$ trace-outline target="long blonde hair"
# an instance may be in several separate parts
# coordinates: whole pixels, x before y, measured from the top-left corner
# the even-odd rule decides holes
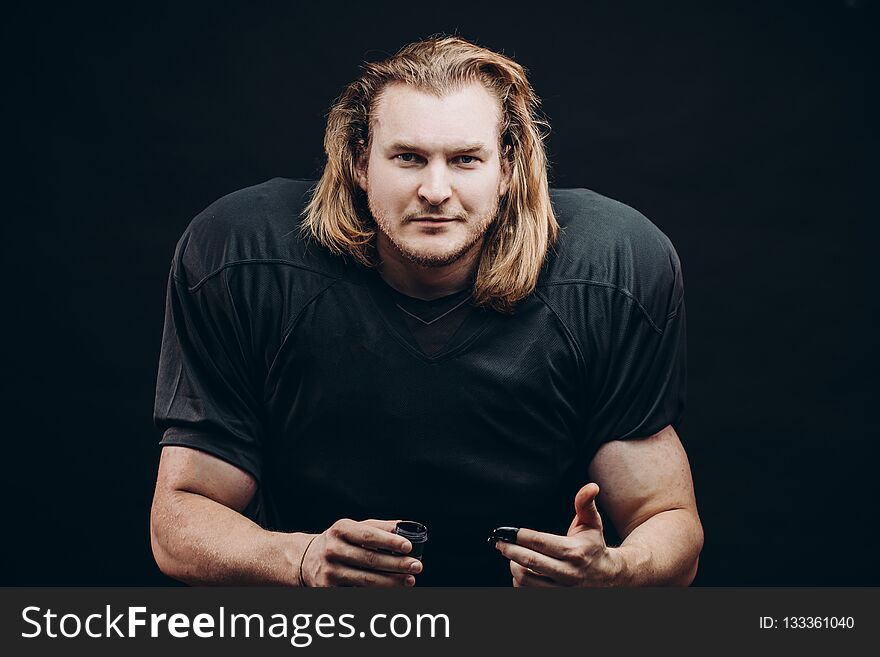
[[[365,195],[357,183],[357,163],[369,150],[371,117],[383,88],[397,81],[440,96],[471,81],[480,81],[501,102],[500,153],[510,161],[511,179],[508,191],[501,200],[498,215],[486,233],[474,284],[473,303],[512,313],[517,303],[533,292],[548,250],[557,237],[558,227],[549,196],[547,172],[548,163],[543,140],[549,125],[538,115],[539,100],[529,84],[524,69],[511,59],[457,37],[440,36],[409,44],[392,57],[379,62],[364,64],[361,76],[349,85],[330,109],[324,140],[327,163],[303,214],[302,230],[334,253],[351,256],[366,266],[376,266],[375,238],[377,229],[368,209]]]

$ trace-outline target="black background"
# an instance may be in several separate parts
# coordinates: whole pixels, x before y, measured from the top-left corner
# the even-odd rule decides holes
[[[5,164],[4,276],[2,585],[160,585],[169,583],[151,560],[148,512],[160,449],[151,417],[168,269],[175,242],[193,215],[221,195],[275,176],[314,177],[319,171],[325,111],[365,59],[378,59],[432,32],[454,32],[512,56],[526,66],[554,129],[549,140],[554,186],[590,188],[640,209],[672,239],[683,262],[688,308],[690,396],[681,436],[691,459],[706,541],[696,585],[880,585],[876,546],[877,382],[875,263],[878,215],[868,187],[875,177],[879,8],[873,2],[829,0],[823,2],[685,3],[634,2],[514,5],[384,4],[213,3],[206,5],[31,6],[8,9],[3,21]]]

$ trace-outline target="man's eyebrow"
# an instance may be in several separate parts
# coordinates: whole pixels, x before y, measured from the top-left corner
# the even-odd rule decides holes
[[[486,146],[483,142],[477,141],[472,142],[468,142],[450,149],[449,152],[462,153],[467,153],[483,151],[487,150]],[[398,141],[391,144],[386,148],[389,151],[424,152],[424,148],[408,142]]]

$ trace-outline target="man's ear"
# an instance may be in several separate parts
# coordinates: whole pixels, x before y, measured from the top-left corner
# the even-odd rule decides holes
[[[364,146],[363,141],[359,141],[358,153],[355,162],[355,169],[356,179],[359,186],[364,192],[367,192],[367,166],[368,154]]]

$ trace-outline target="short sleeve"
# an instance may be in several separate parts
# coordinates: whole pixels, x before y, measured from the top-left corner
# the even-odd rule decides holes
[[[224,270],[192,287],[176,276],[173,267],[168,280],[164,326],[158,372],[153,421],[163,434],[160,444],[191,447],[207,452],[248,472],[259,481],[261,473],[260,450],[264,430],[261,387],[255,384],[254,364],[248,353],[248,340],[241,329]]]
[[[678,426],[682,418],[686,397],[686,335],[685,306],[679,266],[674,251],[667,263],[673,265],[668,275],[659,277],[660,283],[651,291],[656,296],[645,303],[620,291],[608,292],[613,297],[606,306],[610,316],[605,326],[607,333],[603,340],[604,346],[593,382],[592,409],[589,415],[589,440],[594,450],[607,441],[651,436],[668,425]]]

